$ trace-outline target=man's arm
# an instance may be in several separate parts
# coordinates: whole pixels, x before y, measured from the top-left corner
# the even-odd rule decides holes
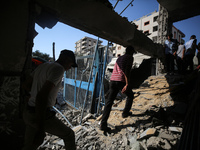
[[[130,81],[130,74],[132,66],[133,60],[133,58],[130,63],[129,61],[127,66],[126,64],[126,67],[124,77],[125,75],[125,81],[126,83],[123,89],[122,88],[122,93],[124,93],[126,91]]]
[[[182,60],[184,58],[185,50],[185,46],[184,46],[182,54]]]

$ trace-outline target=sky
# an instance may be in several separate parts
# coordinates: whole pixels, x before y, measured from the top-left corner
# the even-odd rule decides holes
[[[35,29],[38,33],[38,34],[34,39],[34,44],[33,51],[39,50],[40,52],[48,54],[51,58],[53,55],[52,51],[53,47],[53,42],[55,42],[55,55],[56,59],[58,58],[60,51],[64,49],[68,49],[74,51],[75,49],[75,42],[86,36],[96,39],[99,38],[95,36],[80,30],[64,24],[59,22],[51,29],[46,28],[44,29],[42,28],[36,24]],[[134,0],[131,7],[131,5],[120,15],[123,17],[127,17],[129,22],[140,18],[143,16],[153,12],[159,10],[159,5],[157,1],[158,0]],[[196,35],[197,39],[197,43],[200,42],[200,27],[199,29],[200,21],[200,15],[195,17],[194,17],[174,23],[174,26],[184,33],[187,37],[183,38],[187,42],[192,34]],[[119,1],[119,2],[116,7],[115,10],[118,14],[120,14],[132,0],[122,0],[124,1]],[[109,0],[114,7],[117,1],[118,0]],[[107,41],[101,38],[99,39],[103,41],[102,45],[107,45]]]

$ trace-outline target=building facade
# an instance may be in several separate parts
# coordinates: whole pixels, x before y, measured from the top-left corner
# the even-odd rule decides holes
[[[159,16],[159,12],[155,11],[151,13],[140,18],[133,21],[131,22],[134,23],[137,27],[137,29],[145,34],[151,39],[154,41],[152,42],[158,42],[158,23],[157,21]],[[179,43],[184,42],[184,40],[182,38],[186,37],[184,36],[186,35],[174,26],[172,26],[172,31],[173,37],[175,40],[176,38]]]
[[[97,39],[95,39],[88,37],[83,37],[83,38],[76,42],[75,45],[76,45],[75,48],[75,54],[80,55],[86,54],[87,53],[89,48],[95,47],[96,43],[97,43]],[[99,45],[101,45],[102,41],[99,40]]]

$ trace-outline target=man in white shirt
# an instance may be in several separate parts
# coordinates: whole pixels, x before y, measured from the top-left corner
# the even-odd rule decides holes
[[[185,63],[184,70],[188,70],[187,69],[189,65],[190,72],[193,71],[194,64],[193,59],[195,55],[197,45],[196,47],[196,45],[197,39],[196,41],[196,37],[197,36],[193,35],[189,38],[191,39],[185,43],[185,50],[184,59]]]
[[[25,139],[24,146],[23,150],[35,150],[41,145],[43,141],[45,136],[45,132],[55,135],[63,139],[66,147],[71,150],[76,150],[75,141],[75,135],[72,129],[68,127],[60,120],[55,116],[55,112],[50,109],[54,106],[56,102],[57,93],[61,84],[62,79],[64,72],[68,70],[72,67],[77,67],[75,56],[73,52],[68,50],[62,50],[59,57],[57,61],[53,62],[47,62],[38,66],[33,72],[30,79],[23,86],[30,91],[30,96],[23,114],[23,118],[26,125]]]
[[[173,34],[168,34],[167,37],[167,39],[164,44],[165,54],[165,65],[166,71],[167,73],[172,75],[174,72],[174,64],[175,56],[177,49],[177,40],[176,40],[172,38]]]
[[[185,47],[183,43],[180,43],[178,47],[178,49],[176,53],[177,56],[176,61],[178,69],[178,73],[181,74],[183,74],[183,66],[184,68],[183,64],[184,66],[183,61],[184,55]]]

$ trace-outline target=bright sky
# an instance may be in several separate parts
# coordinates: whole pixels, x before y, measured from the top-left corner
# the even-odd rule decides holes
[[[49,54],[51,57],[53,56],[52,51],[52,43],[55,42],[55,56],[57,60],[59,54],[61,50],[66,49],[68,49],[74,51],[75,49],[75,42],[86,36],[96,39],[99,38],[95,36],[87,33],[75,28],[69,26],[59,22],[51,29],[46,28],[44,29],[42,28],[36,24],[35,28],[36,30],[39,34],[35,37],[33,51],[39,50],[40,52]],[[157,0],[134,0],[132,4],[134,5],[132,7],[131,5],[122,13],[121,17],[127,17],[129,21],[132,21],[157,10],[158,12],[159,6]],[[200,15],[195,17],[178,22],[174,23],[174,26],[183,32],[186,36],[183,40],[188,41],[191,35],[193,35],[193,34],[197,36],[197,43],[200,42],[200,27],[199,29],[200,21]],[[132,1],[130,0],[122,0],[124,1],[119,1],[118,5],[116,6],[115,11],[119,14],[123,11],[126,6]],[[117,0],[108,0],[112,3],[113,7],[114,7]],[[100,38],[100,40],[104,40],[103,45],[107,44],[106,40]]]

